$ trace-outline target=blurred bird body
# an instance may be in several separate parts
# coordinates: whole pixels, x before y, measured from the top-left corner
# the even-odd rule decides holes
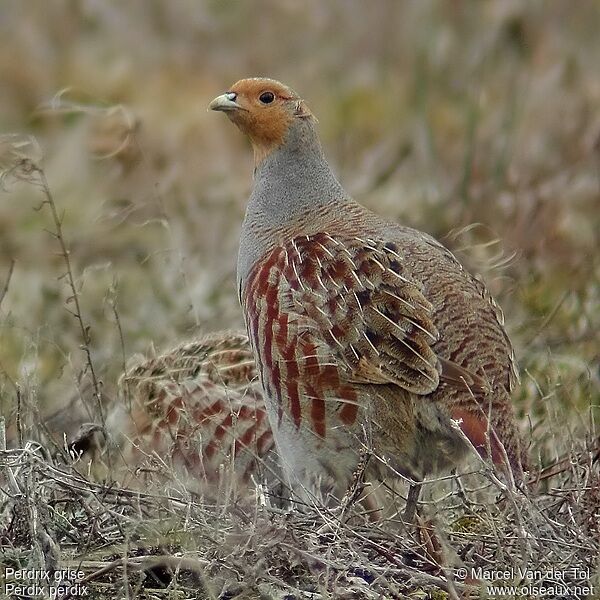
[[[361,443],[367,444],[380,458],[399,472],[416,480],[457,466],[468,452],[468,445],[453,423],[455,419],[477,450],[522,478],[522,452],[509,397],[517,377],[511,345],[503,327],[501,314],[483,284],[466,272],[451,252],[425,233],[387,222],[354,201],[342,188],[324,158],[311,112],[293,91],[272,79],[242,80],[211,103],[211,109],[223,111],[252,141],[255,157],[254,184],[241,234],[238,268],[240,298],[261,377],[278,452],[291,484],[305,496],[326,480],[339,498],[357,463]]]
[[[217,332],[180,346],[130,369],[120,380],[120,398],[113,406],[108,418],[108,429],[120,448],[119,454],[128,469],[148,469],[169,474],[171,466],[176,476],[181,477],[196,490],[220,482],[226,474],[234,485],[247,482],[251,475],[264,474],[275,465],[270,456],[274,443],[262,396],[262,391],[257,380],[254,359],[245,334],[236,332]]]

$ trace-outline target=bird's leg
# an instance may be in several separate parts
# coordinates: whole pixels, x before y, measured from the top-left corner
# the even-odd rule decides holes
[[[417,510],[417,505],[420,493],[422,486],[422,482],[412,483],[411,482],[407,496],[407,500],[405,510],[403,516],[403,521],[410,524],[414,523],[415,517]]]

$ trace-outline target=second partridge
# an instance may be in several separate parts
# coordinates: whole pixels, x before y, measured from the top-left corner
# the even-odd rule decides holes
[[[260,385],[256,379],[255,365],[247,336],[241,332],[225,331],[210,334],[176,347],[129,370],[120,380],[120,393],[109,413],[108,428],[119,447],[119,455],[131,470],[144,469],[145,464],[173,467],[176,475],[184,478],[192,489],[207,489],[207,484],[219,483],[227,473],[230,483],[244,483],[250,476],[262,471],[269,477],[276,463],[272,454],[273,438],[264,406]]]

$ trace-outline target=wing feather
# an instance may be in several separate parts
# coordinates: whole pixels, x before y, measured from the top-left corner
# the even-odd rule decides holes
[[[428,394],[436,389],[440,382],[441,364],[432,347],[439,337],[432,319],[433,307],[425,297],[419,285],[411,280],[394,245],[359,238],[341,239],[331,234],[298,237],[289,243],[295,252],[287,252],[288,262],[282,273],[285,283],[278,288],[287,296],[279,299],[285,310],[294,314],[293,319],[299,331],[320,332],[323,344],[322,352],[329,353],[339,366],[346,381],[356,383],[395,384],[415,394]]]

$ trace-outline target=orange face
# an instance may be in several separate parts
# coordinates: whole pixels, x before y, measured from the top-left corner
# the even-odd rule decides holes
[[[245,134],[249,137],[254,148],[256,164],[260,163],[270,152],[282,144],[292,121],[296,118],[304,118],[312,115],[304,103],[293,90],[275,80],[263,78],[241,79],[231,87],[229,91],[213,100],[208,109],[225,112],[232,122]]]

